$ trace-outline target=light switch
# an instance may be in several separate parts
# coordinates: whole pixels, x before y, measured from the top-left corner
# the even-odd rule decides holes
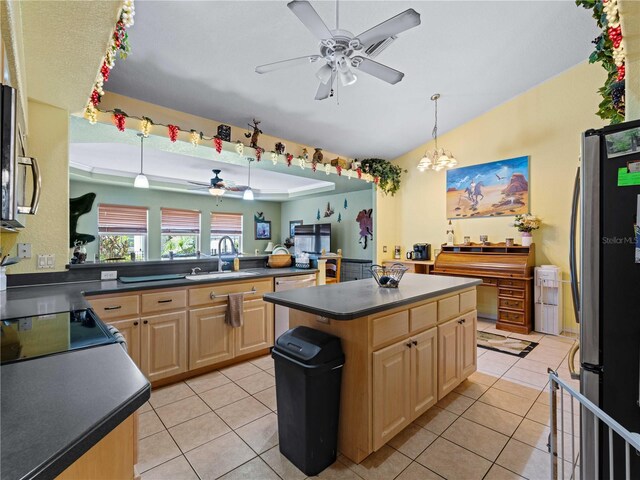
[[[385,246],[387,245],[383,246],[383,253],[387,253],[387,246]]]
[[[37,269],[55,269],[55,254],[37,254]]]

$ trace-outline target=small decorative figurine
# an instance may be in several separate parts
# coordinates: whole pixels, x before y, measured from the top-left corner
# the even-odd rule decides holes
[[[323,158],[322,149],[320,148],[315,148],[315,151],[313,155],[313,162],[316,163],[322,163]]]
[[[227,142],[231,141],[231,127],[227,125],[221,124],[220,126],[219,124],[217,131],[218,135],[217,136],[222,140]]]
[[[258,126],[261,122],[253,118],[253,124],[247,124],[253,129],[253,133],[245,133],[245,137],[250,139],[250,147],[254,148],[258,148],[258,141],[259,135],[263,133]]]
[[[454,244],[454,232],[451,220],[449,220],[448,228],[446,233],[447,235],[447,245],[449,246],[453,246]]]
[[[275,152],[280,155],[285,153],[286,149],[286,146],[281,142],[279,142],[275,144]]]

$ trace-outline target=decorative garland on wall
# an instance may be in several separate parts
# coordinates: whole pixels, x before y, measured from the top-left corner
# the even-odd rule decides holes
[[[576,0],[576,5],[593,11],[593,16],[602,32],[593,42],[596,50],[589,57],[589,63],[600,62],[607,73],[607,79],[603,87],[598,90],[603,99],[599,105],[598,116],[603,119],[610,120],[612,125],[624,121],[625,115],[625,74],[626,76],[624,38],[622,33],[618,0]]]
[[[122,7],[107,49],[87,104],[85,108],[84,116],[92,123],[97,122],[97,107],[104,93],[104,83],[108,81],[111,69],[115,66],[115,60],[117,56],[124,60],[131,51],[126,30],[134,24],[135,9],[134,4],[134,0],[124,0]]]

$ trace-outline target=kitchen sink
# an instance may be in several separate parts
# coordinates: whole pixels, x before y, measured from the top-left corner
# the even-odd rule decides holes
[[[198,281],[205,280],[230,279],[235,278],[253,276],[258,274],[254,272],[242,271],[225,271],[223,272],[216,272],[201,274],[191,275],[187,275],[184,279],[191,280]]]

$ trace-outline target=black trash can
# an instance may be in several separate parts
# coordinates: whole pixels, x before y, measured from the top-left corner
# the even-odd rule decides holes
[[[335,462],[337,454],[337,439],[342,369],[345,360],[339,337],[303,326],[300,326],[287,331],[278,338],[272,351],[275,367],[279,444],[280,452],[308,476],[314,476]]]

